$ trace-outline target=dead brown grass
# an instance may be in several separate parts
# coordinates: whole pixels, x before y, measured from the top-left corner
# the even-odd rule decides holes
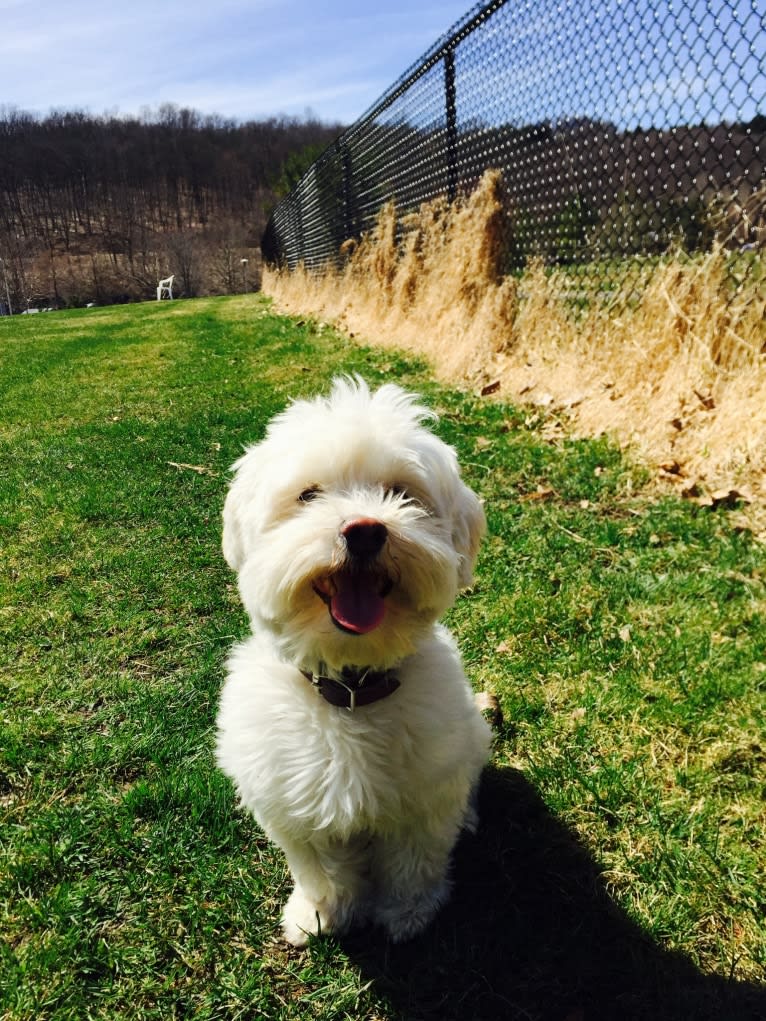
[[[609,433],[636,452],[662,476],[692,495],[739,492],[756,504],[766,505],[766,287],[754,272],[733,283],[730,256],[719,247],[699,258],[674,257],[627,278],[608,306],[591,300],[588,309],[576,316],[566,298],[578,284],[572,273],[531,264],[520,280],[502,275],[503,221],[500,174],[490,170],[469,197],[451,207],[440,199],[399,220],[393,204],[383,207],[374,230],[359,243],[344,245],[345,266],[318,274],[303,270],[265,272],[264,288],[284,311],[326,319],[371,343],[408,348],[429,359],[442,379],[478,388],[496,380],[501,397],[567,413],[573,431],[585,434]]]

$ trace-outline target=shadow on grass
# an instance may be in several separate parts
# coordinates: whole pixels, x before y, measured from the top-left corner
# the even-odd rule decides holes
[[[343,947],[399,1015],[409,1021],[502,1021],[516,1019],[534,1021],[644,1021],[760,1021],[766,1017],[766,989],[703,975],[681,955],[659,949],[607,896],[596,865],[571,832],[552,816],[529,783],[514,769],[488,771],[482,793],[482,823],[477,837],[464,839],[456,851],[454,898],[425,935],[399,947],[365,933],[343,941]]]

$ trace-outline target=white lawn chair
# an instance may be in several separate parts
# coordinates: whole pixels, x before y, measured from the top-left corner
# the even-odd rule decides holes
[[[172,275],[167,278],[159,280],[157,290],[157,300],[160,301],[165,296],[172,300],[173,296],[172,288],[174,279],[174,275]]]

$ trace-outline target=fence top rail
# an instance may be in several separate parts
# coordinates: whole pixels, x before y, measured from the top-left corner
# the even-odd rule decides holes
[[[351,125],[339,138],[348,136],[363,128],[378,115],[390,106],[411,87],[413,83],[429,71],[480,23],[505,5],[509,0],[481,0],[456,22],[381,95],[378,100]]]

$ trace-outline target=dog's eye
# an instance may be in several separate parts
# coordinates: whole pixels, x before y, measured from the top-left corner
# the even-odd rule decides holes
[[[317,485],[313,485],[308,487],[301,492],[298,498],[299,502],[309,502],[321,493],[321,487]]]
[[[386,487],[385,492],[387,496],[402,497],[408,506],[419,508],[425,511],[430,515],[434,515],[434,510],[424,497],[422,493],[417,490],[403,484],[394,483]]]

